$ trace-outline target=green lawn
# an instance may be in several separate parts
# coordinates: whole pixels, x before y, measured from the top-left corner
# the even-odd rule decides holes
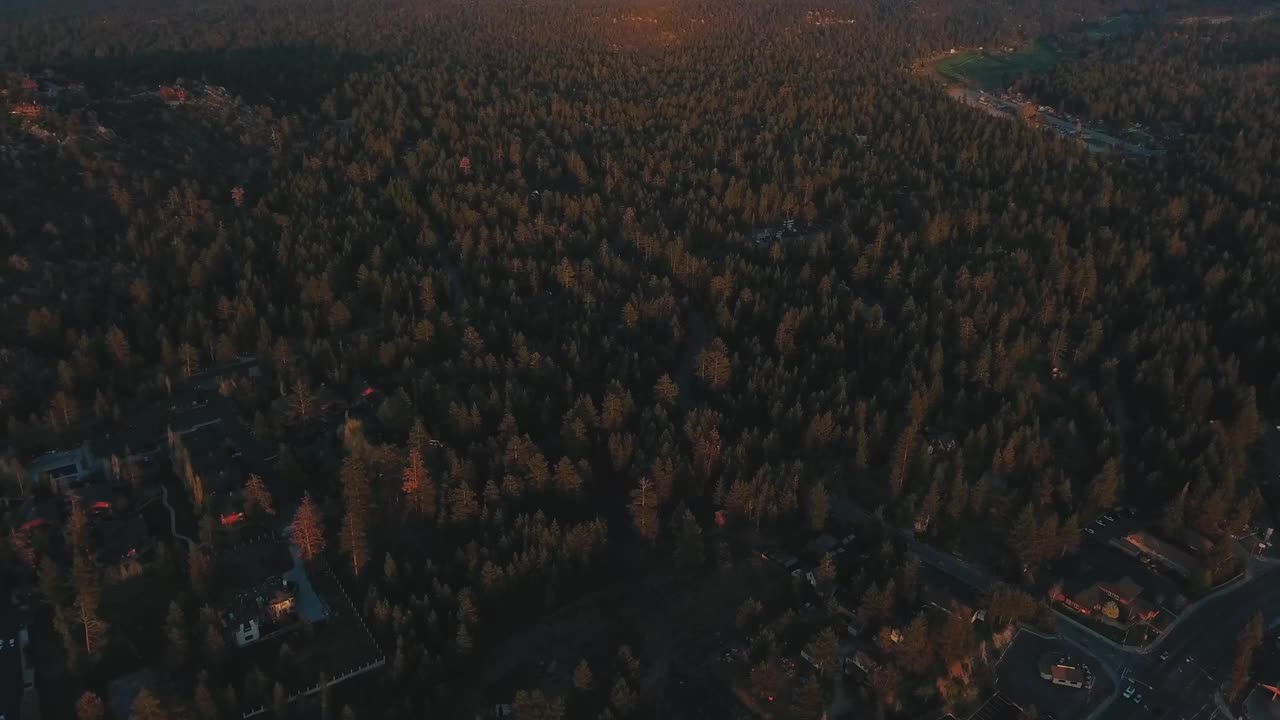
[[[992,90],[1006,87],[1024,73],[1038,73],[1046,70],[1058,61],[1060,54],[1055,48],[1043,42],[1038,42],[1028,50],[1006,54],[962,53],[948,56],[935,65],[936,72],[948,80],[967,83],[983,89]]]

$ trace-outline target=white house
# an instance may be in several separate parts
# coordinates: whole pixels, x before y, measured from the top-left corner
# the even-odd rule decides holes
[[[240,623],[234,631],[234,637],[238,647],[243,647],[260,639],[261,633],[259,624],[256,619],[251,619],[247,621]]]

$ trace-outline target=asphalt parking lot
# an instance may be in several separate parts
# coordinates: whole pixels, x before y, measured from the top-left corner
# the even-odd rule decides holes
[[[1001,659],[997,668],[997,686],[1000,692],[1014,702],[1024,707],[1035,706],[1042,717],[1051,712],[1060,720],[1081,720],[1087,716],[1091,709],[1111,694],[1113,687],[1102,671],[1099,661],[1091,657],[1083,657],[1057,640],[1043,638],[1021,630]],[[1046,653],[1069,655],[1089,669],[1095,680],[1092,688],[1072,688],[1056,685],[1040,677],[1038,670],[1038,660]]]
[[[1011,702],[1003,693],[998,692],[989,698],[968,720],[1018,720],[1022,715],[1022,708]]]

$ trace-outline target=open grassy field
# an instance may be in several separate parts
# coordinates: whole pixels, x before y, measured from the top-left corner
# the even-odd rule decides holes
[[[983,89],[990,90],[1006,87],[1023,74],[1043,72],[1059,60],[1060,52],[1045,42],[1038,42],[1028,50],[1009,54],[959,53],[945,57],[935,65],[935,72],[949,81],[970,84]]]

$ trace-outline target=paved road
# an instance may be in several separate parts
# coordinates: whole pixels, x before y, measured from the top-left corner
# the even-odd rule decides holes
[[[16,646],[9,649],[9,640],[17,638],[19,623],[19,612],[11,603],[11,599],[7,590],[0,594],[0,644],[4,644],[0,651],[0,715],[8,720],[16,720],[20,718],[24,691],[20,649]]]
[[[1261,612],[1269,625],[1280,615],[1280,571],[1272,566],[1262,566],[1253,580],[1222,596],[1211,599],[1196,609],[1193,615],[1172,629],[1159,645],[1149,655],[1130,655],[1124,669],[1126,676],[1143,696],[1142,705],[1121,698],[1102,716],[1102,720],[1144,720],[1157,717],[1175,720],[1208,720],[1216,711],[1215,695],[1229,671],[1234,658],[1238,635],[1255,613]],[[1160,659],[1166,651],[1168,660]]]
[[[1216,696],[1233,660],[1239,633],[1255,613],[1261,612],[1268,627],[1280,617],[1280,567],[1270,563],[1255,563],[1249,580],[1193,608],[1190,615],[1180,619],[1148,653],[1120,647],[1065,619],[1058,621],[1057,634],[1062,641],[1099,660],[1104,673],[1118,685],[1114,700],[1101,708],[1094,720],[1210,720],[1219,715]],[[991,577],[984,571],[916,540],[909,529],[897,530],[911,551],[927,564],[982,592],[992,585]],[[842,496],[832,502],[832,513],[844,521],[865,524],[875,518]],[[1141,704],[1120,695],[1130,684],[1135,686],[1134,696],[1143,695]]]
[[[177,524],[176,511],[169,502],[167,485],[161,483],[162,503],[168,512],[170,520],[170,526],[171,534],[177,539],[184,541],[187,545],[189,549],[194,549],[196,544],[191,538],[179,533],[176,526]]]
[[[925,563],[962,582],[980,593],[989,590],[992,584],[991,576],[983,569],[972,565],[916,539],[911,529],[907,528],[894,529],[888,528],[891,532],[895,532],[906,544],[908,551],[920,558]],[[842,496],[834,496],[831,503],[831,513],[842,521],[861,526],[878,522],[874,516]]]
[[[962,88],[952,96],[970,106],[985,110],[994,115],[1005,117],[1020,117],[1023,107],[1029,103],[1016,102],[968,88]],[[1105,147],[1121,149],[1134,155],[1149,156],[1153,154],[1149,149],[1127,142],[1094,128],[1083,128],[1083,137],[1089,144],[1091,150],[1095,147]],[[1037,112],[1038,117],[1045,125],[1050,127],[1060,135],[1069,139],[1075,138],[1078,134],[1077,126],[1072,122],[1045,112]]]

